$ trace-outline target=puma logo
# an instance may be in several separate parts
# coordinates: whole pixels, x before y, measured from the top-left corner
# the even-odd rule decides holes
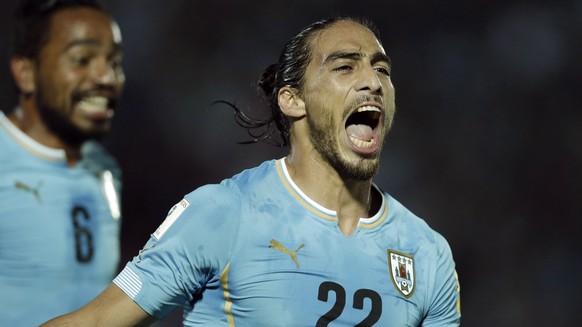
[[[39,191],[40,187],[42,184],[42,182],[40,182],[38,186],[35,188],[33,188],[21,182],[17,181],[15,183],[15,187],[18,189],[28,192],[32,193],[35,197],[39,203],[42,203]]]
[[[298,263],[296,255],[299,250],[304,247],[304,244],[301,244],[295,251],[291,251],[286,248],[286,247],[276,240],[272,239],[270,242],[269,248],[272,248],[277,250],[283,253],[290,255],[295,264],[296,264],[297,268],[301,268],[300,267]]]

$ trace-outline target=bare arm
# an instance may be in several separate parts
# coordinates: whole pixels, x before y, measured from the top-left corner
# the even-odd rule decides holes
[[[123,327],[128,326],[147,326],[155,321],[155,318],[149,315],[140,307],[116,285],[112,283],[98,296],[92,301],[78,310],[73,312],[53,319],[41,325],[42,327],[75,326],[93,327],[106,326],[118,326]]]

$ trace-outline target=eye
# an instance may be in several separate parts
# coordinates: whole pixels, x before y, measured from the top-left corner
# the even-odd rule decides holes
[[[87,56],[76,56],[72,57],[72,63],[78,66],[87,66],[90,62],[91,58]]]
[[[387,76],[390,76],[391,74],[390,69],[385,67],[379,66],[381,67],[376,67],[375,69],[376,71],[381,73]]]
[[[343,71],[349,71],[353,69],[350,65],[341,65],[341,66],[334,68],[334,71],[342,72]]]
[[[109,61],[109,65],[113,68],[120,68],[122,65],[122,58],[120,56],[116,56],[116,57],[110,59]]]

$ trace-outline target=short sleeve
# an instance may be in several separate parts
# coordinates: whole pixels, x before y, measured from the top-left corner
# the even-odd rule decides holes
[[[113,281],[117,285],[148,313],[159,319],[163,318],[178,306],[191,302],[209,283],[216,282],[229,261],[233,244],[236,239],[239,221],[237,212],[240,212],[240,198],[238,190],[226,183],[218,185],[206,185],[189,194],[172,208],[165,220],[151,237],[143,248]]]
[[[460,326],[460,319],[461,315],[460,306],[460,287],[457,274],[455,270],[455,265],[450,247],[446,240],[440,234],[436,233],[437,237],[438,250],[437,254],[438,258],[436,262],[435,283],[433,290],[433,294],[428,313],[421,326],[425,327]]]

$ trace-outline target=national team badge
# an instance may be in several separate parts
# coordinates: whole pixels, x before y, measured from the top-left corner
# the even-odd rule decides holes
[[[415,284],[414,257],[410,255],[393,250],[389,250],[387,251],[390,274],[393,283],[400,293],[407,298],[413,295]]]

